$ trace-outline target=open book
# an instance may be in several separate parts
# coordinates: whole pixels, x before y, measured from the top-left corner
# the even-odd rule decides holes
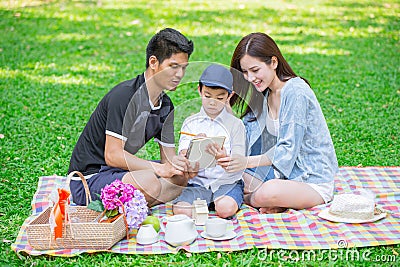
[[[225,136],[215,136],[213,137],[197,137],[192,139],[189,146],[187,153],[187,157],[190,162],[192,166],[195,166],[195,162],[199,162],[200,169],[210,168],[216,166],[216,161],[215,156],[210,154],[206,152],[206,148],[208,144],[212,143],[216,143],[222,148],[225,140]]]

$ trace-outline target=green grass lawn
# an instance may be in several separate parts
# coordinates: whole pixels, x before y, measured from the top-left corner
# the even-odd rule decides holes
[[[400,166],[400,160],[400,71],[400,12],[400,2],[395,0],[379,1],[353,1],[349,0],[331,1],[235,1],[156,1],[150,0],[88,1],[19,1],[0,1],[0,181],[0,235],[1,239],[0,266],[116,266],[120,265],[245,266],[285,265],[316,266],[322,265],[343,266],[375,266],[374,262],[339,260],[330,264],[328,260],[288,262],[277,258],[263,260],[258,249],[238,252],[191,254],[183,253],[153,256],[123,255],[105,253],[85,254],[72,258],[18,256],[9,247],[15,239],[20,227],[31,211],[30,202],[35,191],[39,176],[56,174],[65,176],[73,147],[90,114],[104,94],[119,82],[133,77],[145,70],[145,48],[151,36],[163,27],[172,27],[181,31],[195,42],[195,49],[190,62],[210,61],[229,65],[234,48],[243,35],[256,31],[266,32],[272,36],[297,74],[309,80],[320,102],[333,138],[340,166]],[[177,113],[185,115],[198,109],[198,100],[195,87],[197,62],[190,67],[184,83],[175,93],[170,94],[177,108]],[[358,251],[372,250],[373,255],[397,255],[397,266],[400,260],[400,245],[382,247],[362,248]],[[155,147],[152,143],[141,152],[148,158],[157,158]],[[392,261],[381,264],[395,265]]]

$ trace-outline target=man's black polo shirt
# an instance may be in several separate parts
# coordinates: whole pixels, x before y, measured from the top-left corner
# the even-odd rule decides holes
[[[134,154],[148,142],[153,137],[157,141],[164,146],[174,146],[173,110],[174,108],[170,98],[164,92],[160,97],[161,106],[154,108],[151,107],[145,83],[144,73],[131,80],[125,81],[117,85],[108,93],[104,97],[100,102],[91,116],[76,144],[71,157],[68,173],[77,170],[86,175],[97,173],[102,165],[106,165],[104,157],[104,153],[106,134],[110,135],[125,141],[125,150]]]

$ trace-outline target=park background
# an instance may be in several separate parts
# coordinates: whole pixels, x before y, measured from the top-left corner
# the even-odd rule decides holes
[[[145,70],[145,47],[153,34],[166,27],[176,28],[194,41],[195,47],[191,62],[213,62],[229,65],[234,48],[241,38],[251,32],[265,32],[275,39],[283,54],[297,74],[308,79],[320,102],[332,136],[340,166],[400,166],[399,126],[400,108],[399,46],[400,24],[400,1],[353,1],[349,0],[331,1],[194,1],[141,1],[90,1],[0,1],[0,166],[0,266],[98,266],[133,265],[231,266],[297,265],[312,266],[329,265],[328,259],[321,262],[279,262],[283,259],[264,260],[260,258],[258,249],[228,253],[213,252],[200,254],[181,253],[153,256],[125,255],[107,253],[85,254],[72,258],[50,257],[43,256],[35,257],[17,255],[10,248],[23,222],[31,213],[30,201],[36,189],[38,177],[48,175],[65,175],[73,147],[88,118],[102,97],[117,83],[134,77]],[[169,94],[177,107],[186,112],[195,112],[199,106],[186,104],[188,100],[198,101],[195,79],[190,76],[174,93]],[[360,248],[360,251],[371,248],[374,254],[398,255],[400,246]],[[149,144],[142,153],[149,158],[158,158],[154,144]],[[373,265],[373,262],[349,262],[338,260],[334,266]]]

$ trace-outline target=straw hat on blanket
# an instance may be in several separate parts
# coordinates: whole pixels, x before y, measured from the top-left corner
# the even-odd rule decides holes
[[[364,223],[373,222],[381,219],[387,216],[386,214],[376,207],[373,199],[362,195],[352,194],[338,194],[340,195],[335,195],[330,207],[320,212],[318,216],[324,219],[335,222],[352,223]]]

